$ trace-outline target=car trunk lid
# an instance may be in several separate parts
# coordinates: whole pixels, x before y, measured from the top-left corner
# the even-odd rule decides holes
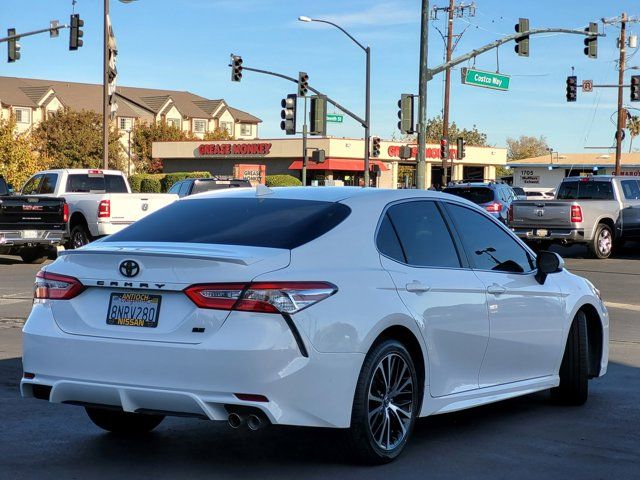
[[[556,227],[567,228],[571,227],[571,207],[576,202],[552,200],[547,201],[543,200],[524,200],[512,202],[513,215],[513,219],[509,224],[514,227]]]

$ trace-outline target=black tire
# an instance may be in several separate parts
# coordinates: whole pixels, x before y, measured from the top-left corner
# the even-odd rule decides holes
[[[372,347],[366,357],[356,387],[350,427],[347,433],[349,445],[357,461],[367,464],[382,464],[390,462],[399,456],[406,444],[414,427],[420,409],[421,389],[415,366],[407,349],[397,340],[386,340]],[[390,362],[385,364],[400,379],[389,383],[391,388],[385,387],[384,383],[380,383],[381,374],[379,369],[384,367],[382,362]],[[383,444],[386,436],[387,448],[379,444],[374,435],[379,436]],[[372,392],[378,400],[369,399]],[[408,368],[404,374],[403,365]],[[386,388],[386,392],[382,392],[380,388]],[[407,412],[409,416],[397,412]],[[371,412],[378,410],[377,414]],[[379,408],[374,406],[380,404]]]
[[[560,381],[559,386],[552,389],[551,392],[552,399],[558,403],[569,405],[582,405],[588,400],[588,392],[589,358],[586,315],[580,310],[576,315],[570,329],[561,366],[559,371]]]
[[[71,229],[70,234],[70,239],[68,244],[72,249],[79,248],[91,242],[91,236],[87,229],[85,225],[81,224],[77,224]]]
[[[138,434],[150,432],[162,422],[165,416],[125,412],[117,410],[97,408],[95,407],[86,407],[85,409],[89,417],[94,424],[102,429],[113,433],[122,434]]]
[[[604,223],[600,223],[596,229],[595,235],[588,245],[589,250],[593,256],[599,259],[605,259],[610,257],[613,249],[614,240],[613,239],[613,233],[610,227]]]
[[[42,264],[48,259],[49,253],[46,249],[39,247],[30,247],[19,250],[19,255],[24,263],[31,264]]]

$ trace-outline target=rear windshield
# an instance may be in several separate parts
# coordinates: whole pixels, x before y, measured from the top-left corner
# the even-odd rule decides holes
[[[292,249],[304,244],[328,232],[344,220],[351,212],[350,208],[341,203],[303,200],[252,198],[204,198],[178,201],[142,219],[123,230],[106,238],[104,242],[174,242],[220,244]]]
[[[512,187],[513,191],[518,195],[526,195],[526,194],[523,188],[519,187]]]
[[[119,175],[100,175],[78,174],[70,174],[67,179],[66,192],[73,193],[86,193],[94,191],[109,193],[128,193],[126,185],[123,177]]]
[[[591,199],[598,200],[613,200],[613,191],[611,182],[597,181],[570,181],[561,183],[556,198],[559,199],[582,199],[587,200]]]
[[[232,188],[247,187],[251,186],[249,182],[230,181],[225,183],[220,183],[213,181],[195,181],[191,194],[195,194],[213,190]]]
[[[446,188],[444,192],[461,197],[477,204],[482,204],[492,202],[495,196],[492,189],[484,187],[456,187],[452,188]]]

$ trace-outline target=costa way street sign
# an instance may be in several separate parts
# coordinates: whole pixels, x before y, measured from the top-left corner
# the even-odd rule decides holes
[[[327,122],[338,123],[343,123],[343,115],[335,114],[327,114],[326,117]]]
[[[462,76],[462,83],[468,85],[493,89],[504,91],[508,90],[510,82],[510,77],[499,73],[483,71],[469,68],[464,68],[461,70]]]

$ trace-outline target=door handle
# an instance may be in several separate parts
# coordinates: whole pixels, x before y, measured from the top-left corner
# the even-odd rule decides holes
[[[507,289],[500,285],[494,284],[487,287],[487,292],[493,294],[498,295],[503,294],[505,293]]]
[[[416,293],[420,293],[427,292],[429,291],[431,287],[416,281],[414,281],[410,283],[407,283],[405,287],[408,292]]]

